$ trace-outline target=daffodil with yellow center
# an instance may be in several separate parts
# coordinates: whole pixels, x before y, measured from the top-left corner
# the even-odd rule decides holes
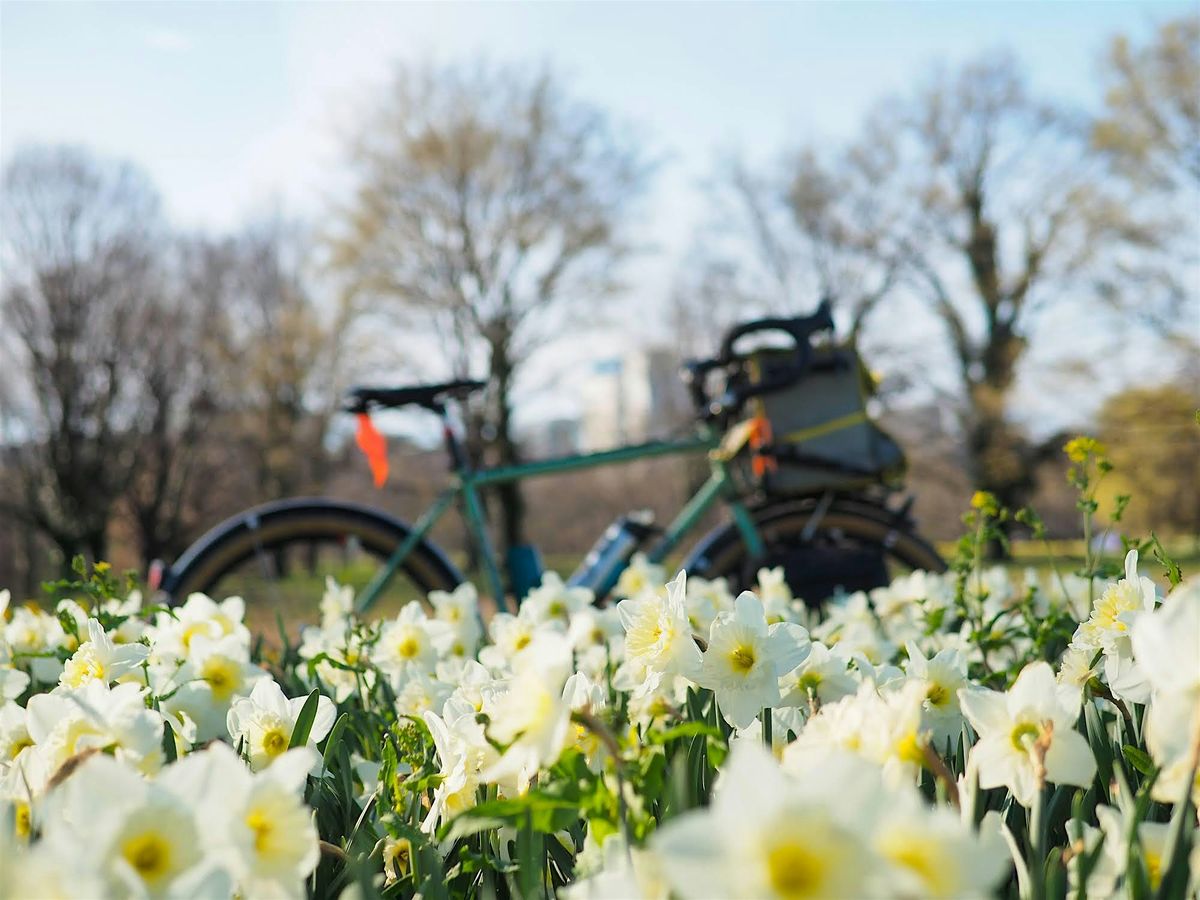
[[[666,592],[661,594],[646,592],[620,601],[617,610],[625,635],[625,654],[628,665],[645,669],[645,679],[633,692],[634,699],[639,699],[655,691],[664,679],[680,675],[693,678],[700,672],[701,653],[693,637],[686,609],[686,580],[682,572],[667,587]]]
[[[964,713],[980,737],[970,753],[969,764],[979,773],[979,785],[986,789],[1006,786],[1021,805],[1030,806],[1040,786],[1039,779],[1052,783],[1090,787],[1096,771],[1096,762],[1086,738],[1075,729],[1081,701],[1078,689],[1056,682],[1053,670],[1043,661],[1025,666],[1008,693],[961,689],[958,695]]]
[[[214,699],[225,704],[241,687],[242,682],[241,665],[235,660],[213,654],[206,659],[200,669],[200,677],[210,686]]]
[[[708,808],[689,811],[663,824],[651,839],[651,846],[675,897],[747,897],[798,900],[869,895],[876,872],[876,859],[859,828],[859,820],[870,821],[859,814],[853,797],[870,797],[870,791],[846,791],[848,801],[839,805],[808,791],[783,773],[773,757],[756,741],[736,741]],[[833,784],[817,790],[844,789],[834,772],[826,771],[820,777],[833,779]]]
[[[927,806],[908,785],[890,800],[874,836],[874,849],[891,869],[887,880],[896,886],[895,896],[924,897],[934,900],[955,900],[988,897],[1008,870],[1005,845],[997,832],[984,830],[977,831],[948,809]]]
[[[762,605],[754,594],[744,591],[735,602],[734,613],[719,613],[712,624],[697,683],[714,691],[721,713],[728,722],[738,728],[746,728],[766,708],[777,706],[781,701],[779,679],[799,666],[809,654],[808,633],[800,626],[783,623],[768,625]]]

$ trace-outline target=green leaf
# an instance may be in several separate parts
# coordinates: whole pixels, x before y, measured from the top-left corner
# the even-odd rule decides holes
[[[1125,759],[1140,773],[1147,776],[1151,775],[1155,772],[1156,767],[1152,759],[1146,752],[1131,744],[1125,744],[1122,749]]]
[[[164,718],[163,723],[162,748],[166,764],[174,763],[177,758],[177,751],[174,731],[169,720]]]
[[[322,776],[330,767],[336,752],[336,748],[341,742],[343,734],[347,726],[349,719],[349,713],[343,713],[336,722],[325,741],[325,746],[323,755]]]
[[[651,730],[643,737],[643,744],[665,744],[671,741],[701,735],[719,738],[722,736],[719,728],[702,721],[690,721],[663,731]]]
[[[320,695],[318,690],[314,689],[308,696],[297,718],[289,743],[289,749],[306,746],[316,714]]]

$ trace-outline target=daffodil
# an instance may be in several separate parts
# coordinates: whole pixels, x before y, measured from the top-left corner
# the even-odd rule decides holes
[[[565,626],[574,614],[589,607],[594,601],[593,592],[588,588],[566,585],[557,573],[549,571],[544,574],[540,585],[529,592],[522,605],[536,623],[555,621]]]
[[[458,586],[453,592],[433,591],[428,595],[429,602],[433,605],[436,619],[447,624],[453,635],[449,642],[448,652],[454,656],[464,658],[471,657],[476,653],[483,631],[480,615],[479,599],[475,585],[468,581]]]
[[[711,627],[708,644],[696,682],[714,692],[720,710],[725,719],[737,728],[746,728],[763,709],[778,705],[781,699],[779,679],[802,663],[810,651],[807,631],[800,626],[789,623],[779,623],[768,626],[762,603],[752,592],[744,592],[736,599],[734,612],[718,614]]]
[[[484,782],[497,782],[516,777],[518,790],[522,790],[540,768],[553,764],[565,749],[570,732],[571,709],[563,693],[570,670],[570,648],[564,637],[548,632],[530,651],[508,684],[507,690],[494,699],[487,735],[506,748],[500,758],[481,775]]]
[[[79,861],[104,884],[107,896],[134,897],[228,897],[232,886],[213,858],[206,854],[202,828],[197,817],[199,810],[162,786],[147,780],[115,759],[100,754],[87,759],[53,792],[51,810],[45,819],[47,845]]]
[[[241,744],[249,758],[251,769],[257,771],[267,767],[288,750],[296,722],[307,698],[288,699],[273,679],[265,678],[258,681],[248,697],[239,699],[232,704],[227,717],[228,732],[235,745]],[[331,701],[319,694],[316,713],[308,737],[308,746],[314,746],[328,734],[334,723],[335,709]]]
[[[701,653],[694,639],[686,608],[686,576],[681,572],[667,586],[665,593],[644,592],[618,602],[617,608],[625,634],[625,661],[643,671],[645,677],[633,693],[637,698],[654,692],[664,680],[677,675],[695,678],[701,669]]]
[[[63,764],[82,751],[95,749],[110,752],[119,760],[145,773],[156,772],[163,762],[162,746],[163,720],[159,713],[146,708],[142,689],[134,683],[120,684],[110,689],[103,683],[93,680],[76,690],[34,695],[26,706],[28,732],[35,745],[35,752],[44,763],[43,770],[47,776],[53,775]]]
[[[488,741],[483,727],[472,714],[459,716],[449,721],[428,710],[423,717],[433,739],[440,767],[441,780],[434,790],[433,800],[422,824],[424,831],[433,832],[440,823],[475,805],[480,784],[484,783],[484,774],[499,762],[500,754]]]
[[[1000,835],[986,829],[976,830],[956,813],[944,807],[928,807],[914,790],[908,789],[893,793],[873,832],[872,846],[888,869],[887,879],[890,896],[950,900],[991,897],[1009,870],[1008,854]]]
[[[848,801],[856,786],[829,769],[817,776],[830,780],[828,786],[802,785],[788,778],[768,752],[750,741],[735,745],[709,808],[689,811],[663,824],[649,843],[674,894],[683,900],[718,897],[799,898],[860,897],[870,894],[879,862],[863,829],[862,810],[853,802],[831,803],[828,792],[844,787]]]
[[[249,661],[249,649],[243,645],[237,636],[230,634],[215,640],[205,635],[197,635],[191,640],[188,658],[160,693],[167,695],[161,704],[162,710],[170,715],[185,714],[196,726],[196,740],[203,742],[228,735],[227,724],[229,709],[234,701],[249,694],[257,681],[267,677],[267,672]]]
[[[320,762],[317,752],[311,748],[297,748],[281,754],[267,770],[253,775],[228,745],[216,743],[165,770],[159,781],[200,812],[206,824],[203,843],[231,874],[242,897],[305,897],[304,879],[314,870],[319,859],[318,838],[312,810],[304,803],[303,794],[308,773]]]
[[[622,572],[613,591],[614,596],[620,598],[631,598],[647,592],[656,592],[660,590],[666,579],[663,566],[651,562],[645,553],[638,552],[633,554],[629,564]]]
[[[1044,662],[1034,662],[1025,667],[1008,693],[960,689],[959,698],[963,711],[981,739],[970,751],[969,766],[977,773],[982,788],[1007,787],[1018,802],[1027,807],[1032,806],[1040,781],[1085,787],[1091,784],[1096,772],[1096,763],[1086,739],[1074,729],[1080,707],[1080,691],[1056,682],[1052,668]]]
[[[819,641],[812,641],[810,645],[810,652],[801,664],[781,678],[781,705],[809,708],[817,708],[821,705],[834,702],[856,692],[859,684],[848,671],[848,660]]]
[[[956,742],[961,734],[963,718],[959,701],[959,691],[968,688],[967,661],[961,652],[953,649],[942,650],[931,658],[926,658],[914,642],[908,645],[908,675],[923,682],[925,689],[925,699],[923,705],[923,727],[929,731],[935,747],[942,749],[947,741]]]
[[[81,644],[67,661],[60,679],[60,685],[67,688],[78,688],[91,681],[96,681],[106,684],[117,681],[135,670],[148,658],[149,648],[141,644],[116,645],[96,619],[88,619],[86,625],[89,639]]]
[[[422,605],[416,601],[410,601],[394,619],[384,624],[372,655],[372,660],[379,669],[390,677],[394,688],[398,689],[409,675],[417,672],[432,673],[439,656],[439,647],[445,648],[453,638],[453,631],[447,623],[428,618]]]

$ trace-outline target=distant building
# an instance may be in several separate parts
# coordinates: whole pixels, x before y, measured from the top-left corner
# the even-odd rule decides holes
[[[689,414],[687,395],[679,376],[677,355],[664,348],[632,350],[620,357],[599,361],[582,387],[584,409],[581,438],[582,450],[596,450],[665,437],[685,422]]]
[[[581,424],[576,418],[555,418],[540,422],[529,428],[522,437],[523,448],[528,459],[539,459],[573,454],[579,452]]]

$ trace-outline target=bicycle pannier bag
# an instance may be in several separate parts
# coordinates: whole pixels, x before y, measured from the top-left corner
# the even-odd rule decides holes
[[[832,486],[845,487],[897,480],[904,474],[904,452],[889,435],[870,420],[865,404],[873,391],[873,380],[851,346],[826,346],[813,348],[810,366],[803,378],[791,387],[752,399],[748,410],[767,425],[758,463],[754,465],[753,450],[749,453],[752,475],[767,492],[783,494],[810,492]],[[752,383],[770,379],[774,370],[794,364],[794,352],[772,349],[755,352],[748,361],[747,376]]]

